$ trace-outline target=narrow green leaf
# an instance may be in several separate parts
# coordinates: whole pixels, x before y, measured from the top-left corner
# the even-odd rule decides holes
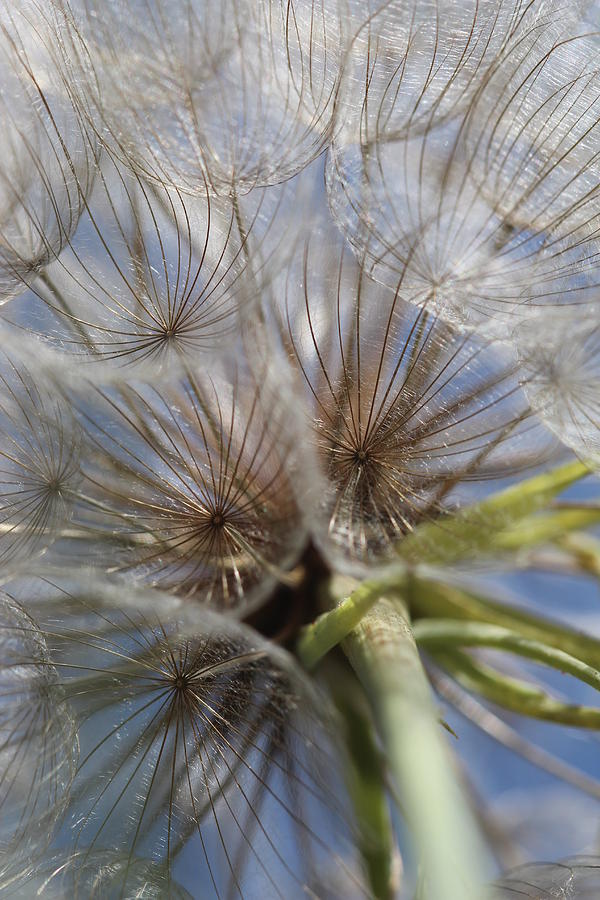
[[[580,568],[585,572],[596,577],[600,577],[600,540],[592,535],[577,533],[573,533],[558,536],[556,542],[561,548],[571,554],[575,559]]]
[[[322,614],[312,623],[304,628],[296,648],[297,654],[306,668],[313,668],[325,654],[342,641],[359,623],[364,616],[383,593],[401,589],[404,583],[405,573],[405,566],[395,566],[385,579],[366,581],[361,584],[354,579],[343,576],[336,576],[329,582],[327,603],[336,604],[333,608]]]
[[[398,555],[408,561],[433,564],[453,562],[471,556],[478,556],[496,550],[495,543],[499,534],[508,530],[521,520],[544,508],[552,499],[578,480],[589,474],[589,469],[581,462],[575,461],[543,474],[535,476],[494,494],[482,502],[466,507],[455,514],[444,516],[434,521],[423,523],[398,544]]]
[[[423,619],[415,623],[413,629],[415,639],[422,648],[445,651],[450,646],[480,646],[504,650],[548,666],[568,674],[600,691],[600,672],[579,659],[563,651],[524,637],[520,634],[500,626],[478,622],[458,622],[454,619]]]
[[[577,461],[522,482],[456,514],[419,526],[401,542],[397,551],[404,559],[428,564],[456,561],[472,553],[479,554],[487,551],[510,550],[555,539],[571,528],[578,528],[600,521],[600,510],[583,508],[554,511],[543,516],[533,516],[531,512],[542,508],[556,495],[590,471],[584,464]],[[360,584],[349,578],[343,599],[337,600],[334,608],[324,613],[304,629],[297,647],[297,654],[308,669],[314,667],[322,657],[347,636],[382,594],[405,589],[406,583],[406,569],[403,564],[390,566],[383,577]],[[339,597],[342,592],[338,585],[333,593]],[[488,619],[489,610],[482,618]]]
[[[485,622],[513,630],[522,636],[566,652],[580,659],[593,667],[600,669],[600,640],[589,635],[574,631],[559,623],[552,622],[532,612],[521,610],[452,586],[413,575],[407,583],[406,593],[413,616],[447,618]]]
[[[550,696],[538,687],[521,680],[506,676],[489,666],[483,664],[462,651],[436,651],[431,654],[435,661],[449,672],[465,689],[478,694],[492,702],[518,714],[564,725],[596,730],[600,729],[600,709],[592,707],[567,704]]]
[[[588,528],[600,523],[600,508],[581,507],[564,509],[528,516],[515,524],[509,529],[498,534],[494,543],[499,550],[510,551],[530,548],[540,544],[547,543],[562,539],[570,532]]]

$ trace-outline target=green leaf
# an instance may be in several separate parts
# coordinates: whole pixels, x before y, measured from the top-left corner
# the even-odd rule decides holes
[[[478,646],[499,649],[533,660],[568,674],[600,691],[600,672],[581,660],[561,650],[528,638],[501,626],[478,622],[458,622],[454,619],[424,619],[414,623],[413,630],[416,642],[424,648],[445,651],[450,646]]]
[[[353,630],[382,594],[387,592],[400,591],[404,583],[406,572],[405,567],[396,565],[386,578],[359,583],[355,579],[343,576],[334,576],[329,583],[325,603],[335,606],[321,615],[312,623],[304,628],[296,648],[297,654],[306,668],[312,669],[327,652],[342,641]]]
[[[435,521],[422,523],[398,544],[398,555],[410,562],[434,564],[454,562],[471,556],[476,557],[498,550],[495,543],[500,533],[507,531],[523,519],[544,508],[552,499],[578,480],[589,474],[589,469],[581,462],[575,461],[549,472],[538,475],[496,493],[482,502],[466,507],[455,514],[443,516]]]
[[[574,631],[559,623],[554,623],[532,612],[524,611],[456,587],[413,575],[407,583],[406,594],[413,616],[460,619],[494,624],[514,631],[524,637],[564,651],[596,668],[600,668],[600,640],[589,635]]]
[[[570,532],[588,528],[600,523],[600,508],[582,507],[557,510],[526,517],[509,529],[498,534],[494,543],[499,550],[509,551],[526,549],[538,545],[564,539],[562,538]]]
[[[539,516],[531,515],[534,510],[541,509],[556,495],[589,472],[585,465],[577,461],[498,492],[483,502],[466,508],[455,515],[420,525],[400,543],[398,552],[407,562],[416,561],[429,564],[456,561],[470,554],[511,550],[557,538],[570,528],[578,528],[600,521],[600,510],[582,508],[555,511]],[[385,570],[381,577],[360,584],[353,579],[336,576],[337,586],[332,587],[334,608],[324,613],[304,629],[297,647],[297,654],[307,668],[313,668],[325,654],[344,639],[357,625],[381,595],[392,592],[404,592],[408,582],[406,563],[394,563]],[[490,609],[484,615],[476,614],[465,617],[489,619]],[[418,576],[410,577],[413,588],[421,581]],[[600,572],[600,548],[598,562]],[[345,579],[345,587],[340,586]]]
[[[525,681],[503,675],[493,668],[473,659],[469,654],[456,650],[436,651],[431,654],[434,660],[451,674],[465,689],[478,694],[492,702],[518,714],[564,725],[597,730],[600,729],[600,708],[566,704],[550,696],[540,688]]]
[[[580,569],[585,572],[596,577],[600,577],[600,540],[591,535],[578,533],[573,533],[557,537],[556,543],[562,549],[569,553],[575,560]]]

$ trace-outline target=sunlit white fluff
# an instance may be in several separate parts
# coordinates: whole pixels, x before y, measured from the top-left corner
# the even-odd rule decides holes
[[[173,897],[181,896],[180,888],[197,897],[200,883],[205,897],[252,896],[258,891],[295,896],[319,884],[321,870],[333,860],[346,876],[351,898],[367,898],[358,854],[353,844],[353,817],[342,782],[347,758],[339,738],[338,721],[327,700],[285,652],[268,643],[250,629],[193,604],[179,604],[158,592],[135,592],[118,583],[101,585],[72,570],[68,577],[53,573],[12,583],[10,587],[38,619],[64,692],[64,704],[54,710],[58,719],[70,708],[79,728],[80,758],[63,829],[56,836],[48,856],[74,853],[79,865],[53,882],[73,886],[92,884],[123,897],[124,885],[136,885],[144,874],[151,885],[173,883]],[[147,860],[145,872],[137,857]]]
[[[2,591],[0,595],[0,890],[3,882],[25,871],[40,858],[50,840],[52,832],[66,807],[77,761],[78,747],[74,722],[66,708],[58,713],[63,697],[57,670],[52,664],[48,647],[43,635],[21,604]]]
[[[292,485],[301,438],[297,416],[285,383],[263,355],[254,361],[240,342],[232,359],[213,361],[209,367],[189,366],[184,373],[149,382],[127,380],[106,388],[83,383],[78,391],[71,391],[83,431],[82,480],[74,522],[88,532],[88,555],[104,570],[124,574],[218,608],[247,610],[261,603],[300,555],[307,537]],[[248,345],[256,347],[259,340],[256,334],[248,336]]]
[[[0,169],[0,304],[25,290],[29,280],[44,267],[65,244],[75,229],[94,175],[94,163],[98,152],[88,142],[78,114],[71,103],[59,51],[60,34],[54,34],[47,21],[48,7],[42,6],[35,0],[24,0],[18,3],[3,0],[0,4],[0,155],[2,162]]]
[[[533,408],[562,442],[574,450],[580,457],[594,466],[600,466],[600,315],[583,309],[554,310],[551,316],[535,316],[515,332],[514,338],[519,353],[522,375],[526,382],[526,391]]]
[[[483,485],[488,480],[516,473],[540,461],[553,443],[531,416],[527,400],[520,389],[514,356],[492,342],[451,328],[427,308],[420,310],[402,299],[401,282],[394,291],[372,282],[367,264],[358,262],[328,229],[316,231],[304,248],[300,248],[283,287],[277,294],[276,313],[280,338],[297,377],[298,402],[307,410],[307,428],[317,456],[320,477],[308,508],[308,521],[316,539],[336,565],[377,564],[393,556],[401,540],[423,521],[437,518],[458,502],[467,485]]]
[[[104,140],[142,174],[193,193],[204,190],[204,179],[220,195],[290,178],[320,152],[329,137],[343,44],[344,0],[201,0],[150,0],[137,0],[132,5],[115,0],[103,4],[101,17],[90,0],[60,0],[74,33],[84,38],[87,53],[79,55],[78,100]]]

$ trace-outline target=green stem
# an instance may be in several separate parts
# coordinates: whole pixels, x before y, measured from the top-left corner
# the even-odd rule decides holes
[[[369,698],[384,747],[389,768],[399,787],[403,804],[425,875],[428,900],[473,900],[481,895],[481,884],[485,881],[484,850],[469,810],[453,774],[451,762],[443,738],[429,683],[422,666],[412,633],[407,611],[403,602],[380,598],[345,641],[343,647]]]
[[[394,573],[382,580],[368,581],[360,584],[354,579],[343,576],[334,576],[328,587],[329,604],[337,603],[334,607],[321,615],[312,623],[304,628],[296,649],[299,657],[306,668],[313,668],[332,648],[340,643],[359,624],[361,620],[383,593],[400,590],[403,584],[406,570],[403,565],[394,569]],[[336,596],[344,599],[335,601]]]

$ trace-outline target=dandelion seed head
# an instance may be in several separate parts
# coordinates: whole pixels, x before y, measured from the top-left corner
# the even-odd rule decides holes
[[[0,880],[14,877],[27,869],[44,852],[56,823],[66,808],[71,782],[74,776],[78,748],[74,721],[68,714],[58,715],[62,698],[57,670],[53,667],[45,640],[33,620],[18,603],[5,593],[0,593],[0,761],[2,777],[0,783],[0,848],[2,855],[0,866]]]
[[[514,897],[546,898],[556,898],[562,900],[575,897],[579,900],[592,900],[597,894],[600,887],[600,864],[597,856],[574,856],[557,863],[532,863],[519,867],[497,882],[490,892],[490,900],[509,900]]]
[[[497,565],[490,548],[528,485],[479,505],[494,481],[513,479],[572,449],[594,468],[598,458],[598,123],[597,0],[377,0],[76,0],[0,2],[0,305],[0,492],[0,894],[10,896],[272,896],[365,897],[407,887],[379,884],[373,853],[394,882],[396,828],[386,802],[404,791],[403,766],[387,751],[383,683],[361,689],[339,651],[310,679],[286,653],[333,619],[314,620],[343,585],[411,569],[410,615],[429,615],[437,603],[483,608],[487,598],[461,593],[456,563]],[[395,646],[382,618],[365,648],[376,660]],[[509,565],[522,522],[497,540]],[[431,579],[425,611],[419,588],[423,561]],[[591,864],[566,862],[571,886]],[[342,722],[317,684],[346,706]],[[594,721],[595,711],[570,707],[567,716]],[[430,678],[450,698],[450,675]],[[477,658],[460,652],[455,658],[477,671]],[[546,881],[566,892],[554,866]],[[410,627],[389,618],[406,642]],[[356,749],[374,757],[368,773]],[[360,718],[360,748],[349,732]],[[446,841],[432,847],[447,864]],[[378,725],[383,748],[369,734]]]
[[[566,233],[576,223],[594,230],[595,204],[590,203],[598,183],[597,171],[598,91],[600,74],[597,64],[598,37],[593,35],[571,35],[555,28],[532,28],[507,56],[485,83],[471,110],[467,133],[474,176],[481,184],[481,189],[508,221],[542,229],[562,227]]]
[[[478,90],[489,69],[497,65],[510,41],[533,15],[529,4],[520,0],[464,0],[444,4],[438,0],[379,0],[367,9],[359,5],[356,15],[358,24],[344,68],[337,103],[339,124],[344,141],[348,141],[351,132],[360,133],[365,146],[374,156],[379,152],[378,142],[405,137],[410,132],[422,131],[460,112]]]
[[[531,405],[561,441],[594,466],[598,464],[600,445],[598,438],[600,421],[599,343],[600,329],[597,318],[586,310],[554,310],[552,316],[541,319],[538,315],[515,333],[515,340],[520,356],[522,376]]]
[[[90,499],[81,501],[78,520],[90,528],[104,527],[108,516],[112,533],[120,535],[122,546],[113,559],[114,571],[135,573],[140,578],[202,602],[228,608],[246,607],[260,601],[272,588],[275,577],[296,561],[306,539],[292,484],[293,459],[297,449],[297,427],[284,385],[263,358],[254,370],[241,349],[236,358],[212,367],[211,374],[189,370],[187,377],[166,379],[160,388],[141,384],[120,389],[97,390],[95,407],[89,409],[89,398],[84,394],[82,413],[89,449],[83,468],[83,494]]]
[[[596,161],[597,93],[594,37],[575,34],[565,40],[561,10],[551,5],[522,8],[523,20],[515,13],[514,29],[489,69],[478,73],[476,90],[448,116],[409,116],[404,128],[394,127],[394,115],[402,115],[404,93],[383,78],[384,92],[378,91],[375,60],[372,73],[353,85],[349,110],[340,105],[340,129],[335,131],[328,155],[326,175],[330,210],[371,277],[400,292],[404,299],[432,310],[458,326],[487,330],[491,337],[504,337],[532,307],[588,303],[582,292],[582,278],[594,289],[597,284],[598,233]]]
[[[165,371],[202,356],[208,360],[230,348],[248,322],[280,265],[279,255],[292,237],[289,211],[293,193],[286,185],[267,191],[256,190],[250,198],[240,198],[235,202],[211,197],[206,184],[203,196],[186,197],[175,189],[150,184],[107,157],[77,235],[41,277],[34,281],[29,292],[7,307],[4,320],[19,328],[38,332],[42,340],[79,361],[94,363],[102,380],[117,367]]]
[[[31,558],[32,554],[43,552],[53,543],[60,529],[68,522],[72,506],[71,492],[77,485],[79,478],[79,432],[71,410],[44,372],[25,368],[18,354],[0,353],[0,384],[2,391],[0,402],[0,558],[4,563]]]
[[[532,420],[526,397],[520,389],[514,356],[490,341],[454,330],[426,309],[420,311],[400,297],[400,288],[392,292],[369,279],[367,265],[362,265],[328,233],[315,232],[289,270],[284,297],[276,313],[281,341],[298,376],[297,391],[302,394],[319,472],[311,501],[312,534],[337,565],[379,563],[394,555],[400,541],[422,521],[435,518],[458,501],[462,486],[500,477],[540,459],[534,453],[550,452],[552,441]]]
[[[336,4],[319,0],[261,0],[257,4],[230,0],[207,3],[183,0],[168,4],[155,0],[143,5],[137,16],[121,3],[106,3],[101,17],[85,2],[75,2],[65,16],[86,41],[87,54],[80,64],[81,107],[97,122],[103,122],[102,139],[142,175],[195,194],[207,179],[215,193],[225,195],[279,182],[296,174],[322,150],[330,130],[343,45],[343,17]]]
[[[43,864],[19,879],[13,880],[5,889],[6,896],[18,900],[39,896],[47,900],[62,900],[67,896],[80,900],[95,898],[127,897],[133,900],[158,900],[167,896],[176,900],[190,900],[191,895],[177,884],[166,869],[148,860],[144,860],[106,850],[96,852],[81,851],[70,854],[58,853],[45,860]]]
[[[324,862],[334,860],[346,875],[352,896],[367,896],[351,843],[352,821],[338,778],[344,755],[336,736],[334,712],[287,655],[232,620],[158,594],[152,609],[149,595],[106,583],[99,593],[89,579],[51,577],[35,584],[31,579],[13,584],[13,590],[27,595],[40,620],[63,686],[65,701],[80,724],[81,759],[71,793],[69,839],[67,885],[78,875],[81,890],[95,878],[113,876],[115,886],[144,875],[162,885],[168,878],[193,892],[201,877],[209,895],[222,896],[234,888],[243,893],[286,886],[292,893],[315,881]],[[105,870],[98,870],[99,855],[105,847],[110,851]],[[151,858],[146,874],[136,857]],[[303,854],[292,848],[300,840]]]
[[[0,5],[0,62],[3,74],[3,88],[0,92],[0,114],[3,125],[0,140],[2,167],[0,174],[0,304],[23,292],[29,282],[65,245],[76,228],[86,195],[93,181],[95,149],[88,141],[71,101],[53,42],[53,33],[46,10],[41,10],[36,0],[27,0],[15,5],[4,0]]]
[[[501,210],[476,177],[474,163],[463,137],[464,119],[409,139],[394,141],[381,147],[376,160],[371,161],[354,148],[333,144],[327,167],[328,194],[331,210],[369,276],[398,292],[406,300],[439,315],[456,327],[474,329],[503,340],[534,311],[543,307],[587,305],[593,309],[597,292],[595,213],[590,209],[585,226],[562,214],[543,226],[530,217],[519,222]]]

